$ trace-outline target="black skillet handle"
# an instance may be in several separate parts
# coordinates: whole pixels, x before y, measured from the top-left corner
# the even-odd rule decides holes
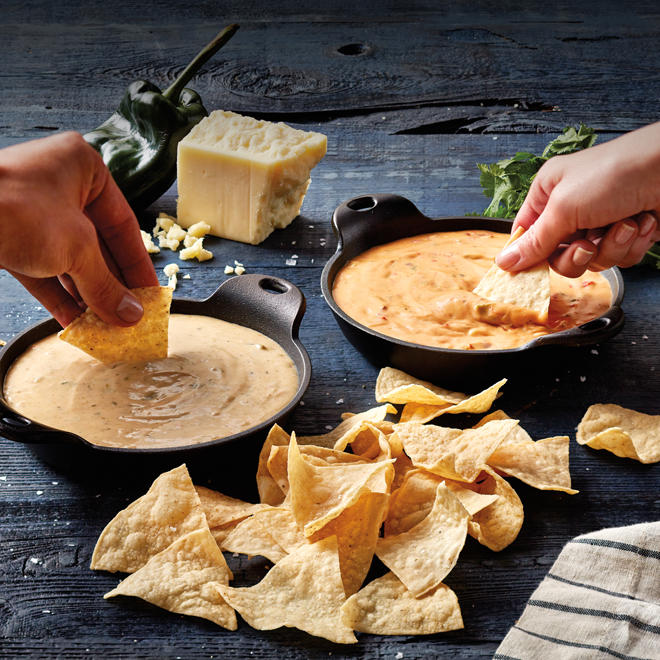
[[[204,303],[219,306],[227,311],[231,310],[231,317],[223,316],[226,320],[249,327],[271,327],[275,330],[284,331],[293,339],[297,339],[300,325],[306,308],[305,297],[299,288],[283,278],[257,274],[245,274],[227,279]]]
[[[545,335],[539,338],[533,343],[537,346],[548,346],[552,345],[577,347],[596,344],[617,334],[624,325],[624,313],[621,307],[617,305],[611,308],[604,315],[565,332]]]
[[[369,194],[350,199],[338,206],[333,215],[332,223],[333,229],[338,239],[338,252],[346,244],[350,245],[359,244],[366,240],[367,243],[377,243],[383,241],[373,241],[370,237],[371,233],[387,235],[391,231],[390,224],[394,223],[403,229],[410,219],[429,221],[409,199],[393,194]],[[396,236],[387,240],[396,240]]]

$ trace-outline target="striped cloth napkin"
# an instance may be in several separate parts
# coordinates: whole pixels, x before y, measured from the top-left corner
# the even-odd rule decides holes
[[[564,547],[550,571],[530,598],[520,618],[505,637],[493,658],[499,660],[613,658],[655,660],[660,659],[660,521],[619,528],[606,529],[575,538]]]

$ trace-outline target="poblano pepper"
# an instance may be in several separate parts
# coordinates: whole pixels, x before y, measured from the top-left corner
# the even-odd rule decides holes
[[[237,31],[239,25],[230,25],[217,35],[191,62],[164,93],[154,84],[142,80],[134,82],[129,86],[116,112],[98,128],[84,135],[85,139],[100,153],[114,179],[134,210],[143,209],[161,196],[172,184],[176,177],[177,144],[202,118],[208,115],[199,95],[185,86],[198,71]]]

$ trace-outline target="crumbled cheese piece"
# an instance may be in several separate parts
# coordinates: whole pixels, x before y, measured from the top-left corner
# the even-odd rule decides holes
[[[158,235],[160,248],[167,248],[175,252],[179,247],[180,241],[173,239],[169,239],[164,235]]]
[[[176,289],[177,283],[177,274],[180,270],[178,264],[174,263],[170,263],[165,266],[163,270],[164,274],[168,277],[168,286],[173,289]]]
[[[198,238],[192,246],[182,249],[179,254],[180,259],[185,260],[196,259],[201,262],[213,258],[213,254],[209,251],[203,248],[203,238]]]
[[[285,262],[286,265],[289,266],[296,266],[298,261],[292,258],[287,258]]]
[[[187,234],[183,240],[183,244],[185,248],[188,248],[193,246],[197,239],[194,235]]]
[[[176,220],[175,218],[165,213],[161,212],[156,220],[156,224],[153,230],[154,237],[162,233],[167,233],[168,230],[175,224]]]
[[[210,225],[202,221],[192,224],[188,229],[188,235],[193,237],[198,238],[202,237],[210,231],[211,227]]]
[[[234,265],[236,266],[240,266],[238,267],[245,265],[241,263],[236,260],[234,260]]]
[[[183,279],[190,279],[191,277],[189,273],[187,273],[183,275]]]
[[[186,236],[186,230],[179,225],[174,223],[167,232],[166,239],[173,240],[182,241]]]
[[[242,275],[244,272],[245,274],[245,268],[241,265],[235,267],[234,271],[236,275]]]
[[[224,269],[224,274],[228,275],[233,274],[234,274],[234,269],[232,266],[228,265],[226,265]]]
[[[151,254],[160,253],[160,248],[155,245],[149,233],[143,230],[140,230],[141,235],[144,246],[148,253]]]

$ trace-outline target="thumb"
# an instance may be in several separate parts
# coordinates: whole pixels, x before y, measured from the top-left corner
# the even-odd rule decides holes
[[[502,251],[496,258],[497,265],[504,270],[518,271],[527,269],[547,259],[565,239],[573,234],[570,219],[554,206],[550,197],[547,205],[519,239],[506,247]],[[519,223],[519,225],[524,227],[525,222]]]
[[[86,242],[86,247],[76,260],[74,266],[68,273],[73,280],[83,301],[104,321],[112,325],[127,326],[135,324],[142,318],[143,310],[141,303],[136,298],[111,272],[102,255],[98,240]]]

